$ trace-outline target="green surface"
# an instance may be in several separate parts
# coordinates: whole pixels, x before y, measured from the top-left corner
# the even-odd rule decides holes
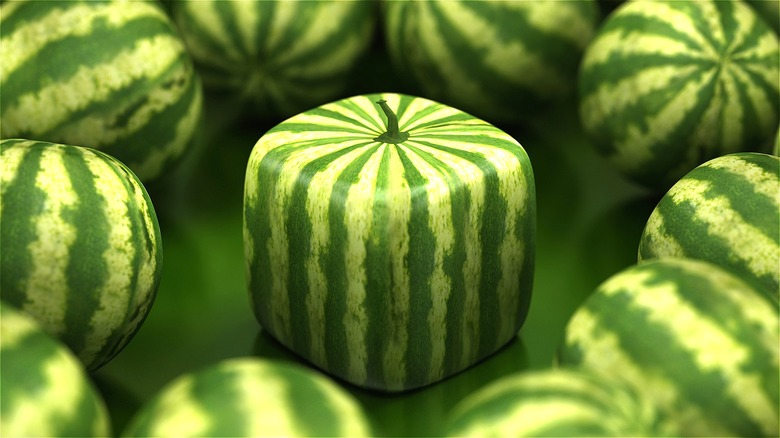
[[[119,431],[139,406],[175,377],[227,358],[252,355],[294,361],[299,360],[264,333],[252,315],[245,280],[242,235],[242,204],[245,167],[253,145],[269,127],[246,120],[230,124],[230,111],[215,98],[207,98],[206,122],[199,136],[200,143],[171,176],[148,186],[162,227],[165,267],[159,294],[147,320],[131,343],[110,363],[94,374],[114,418],[114,429]],[[386,395],[362,390],[343,384],[361,401],[379,435],[414,436],[441,434],[444,421],[454,405],[466,395],[509,373],[548,368],[562,339],[565,323],[578,305],[607,277],[636,262],[637,247],[642,229],[658,198],[624,179],[596,151],[586,139],[578,122],[576,102],[567,102],[521,126],[498,125],[522,144],[531,158],[537,186],[537,260],[532,301],[528,317],[517,338],[499,352],[466,371],[430,387],[398,395]],[[380,53],[367,59],[353,85],[356,93],[383,91],[413,92],[380,74],[388,68]]]

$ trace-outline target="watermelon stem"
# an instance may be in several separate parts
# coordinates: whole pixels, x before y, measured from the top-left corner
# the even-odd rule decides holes
[[[385,143],[396,144],[401,143],[407,140],[409,136],[408,132],[400,132],[397,117],[387,104],[387,100],[381,99],[376,102],[381,108],[385,114],[387,119],[387,131],[374,139],[376,141]]]

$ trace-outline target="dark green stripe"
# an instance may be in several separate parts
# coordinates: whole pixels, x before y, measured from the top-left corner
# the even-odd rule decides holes
[[[214,6],[215,14],[224,30],[232,48],[236,49],[246,60],[251,59],[252,54],[248,50],[241,32],[237,24],[238,18],[233,8],[236,3],[228,1],[214,1],[210,3]],[[225,47],[216,53],[225,54]],[[273,3],[271,2],[255,2],[258,3]]]
[[[15,178],[3,185],[0,200],[3,206],[0,217],[0,269],[0,299],[21,308],[27,302],[26,282],[33,270],[32,259],[28,249],[29,245],[38,239],[32,219],[43,212],[48,195],[36,185],[36,178],[40,170],[40,163],[43,153],[48,150],[45,143],[29,143],[24,140],[3,140],[0,144],[0,156],[17,149],[25,150],[25,154],[20,164]]]
[[[428,181],[419,171],[407,155],[405,148],[396,148],[403,167],[406,180],[411,190],[411,210],[408,231],[410,244],[406,262],[409,274],[409,316],[406,328],[408,335],[406,371],[406,387],[415,387],[429,383],[428,378],[430,371],[431,343],[442,341],[437,339],[432,339],[428,323],[428,313],[432,306],[432,301],[430,279],[433,272],[436,242],[434,232],[428,227],[429,215],[428,193],[418,188],[427,187]]]
[[[247,381],[243,379],[244,373],[235,368],[217,366],[191,376],[191,386],[187,396],[179,401],[196,405],[207,415],[207,429],[201,431],[202,436],[209,437],[232,436],[250,436],[257,433],[247,427],[250,423],[246,421],[240,421],[241,416],[272,415],[267,413],[259,413],[243,403],[243,393],[260,390],[263,388],[252,387],[246,388]],[[164,406],[169,409],[176,406]],[[157,421],[165,421],[163,417]],[[156,409],[152,411],[163,412]]]
[[[87,346],[86,337],[91,331],[91,317],[100,307],[100,296],[109,274],[107,265],[103,257],[104,252],[109,248],[108,235],[111,227],[104,212],[106,201],[97,191],[95,180],[97,176],[87,166],[84,156],[84,151],[72,149],[61,149],[63,163],[77,199],[76,205],[63,211],[62,218],[73,226],[76,232],[75,240],[68,249],[69,262],[66,269],[67,285],[68,289],[65,313],[65,330],[61,338],[75,351],[80,352]]]
[[[395,231],[392,227],[391,219],[394,206],[389,198],[390,160],[395,146],[385,145],[383,149],[380,165],[377,173],[376,188],[372,209],[371,236],[366,245],[366,272],[367,276],[365,308],[367,313],[368,329],[366,335],[368,381],[378,388],[388,384],[384,380],[385,371],[383,358],[386,346],[395,340],[392,336],[393,332],[386,328],[393,327],[400,318],[393,309],[399,300],[394,291],[395,283],[393,276],[393,263],[390,245]]]
[[[327,301],[325,307],[325,328],[326,348],[329,370],[339,376],[349,376],[349,370],[348,351],[355,349],[365,349],[366,345],[348,345],[346,335],[346,328],[344,324],[344,317],[347,313],[347,296],[348,284],[357,279],[347,277],[346,263],[344,255],[347,248],[349,224],[345,222],[346,210],[346,203],[350,188],[358,183],[361,171],[369,160],[377,151],[378,145],[368,149],[348,165],[344,169],[336,180],[329,200],[330,204],[329,217],[330,244],[324,259],[325,270],[329,276]]]
[[[18,1],[13,2],[9,1],[4,5],[0,6],[2,9],[2,26],[0,26],[0,38],[6,38],[20,29],[44,17],[50,13],[56,10],[70,9],[73,5],[80,2],[60,0],[56,1],[28,1],[24,2]],[[95,0],[89,3],[100,4],[107,2]],[[10,14],[8,10],[14,10]]]
[[[353,112],[361,118],[361,125],[367,125],[381,133],[385,131],[386,127],[384,123],[380,124],[372,115],[372,113],[366,110],[361,104],[352,99],[337,101],[337,105]],[[384,118],[380,118],[380,120],[384,120]],[[378,96],[376,100],[379,100]]]
[[[275,367],[275,374],[286,383],[287,391],[283,404],[287,407],[286,411],[296,420],[292,421],[299,436],[327,436],[334,437],[343,435],[342,426],[342,419],[346,413],[335,410],[330,397],[322,388],[313,381],[315,375],[303,369],[297,369],[290,367]],[[340,389],[330,381],[326,381],[335,391]],[[264,431],[252,431],[256,434]],[[354,417],[349,420],[356,420]]]

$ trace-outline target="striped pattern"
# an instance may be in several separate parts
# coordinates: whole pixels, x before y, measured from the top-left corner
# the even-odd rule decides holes
[[[780,0],[747,0],[747,3],[751,5],[762,18],[773,28],[776,33],[780,33]]]
[[[270,118],[288,117],[302,111],[328,102],[341,95],[355,63],[368,47],[372,39],[375,22],[373,2],[365,0],[347,1],[337,0],[303,1],[188,0],[172,2],[173,16],[202,75],[206,88],[234,94],[241,101],[251,103],[257,113]]]
[[[110,422],[104,403],[92,386],[80,362],[65,347],[44,333],[32,319],[5,303],[0,302],[0,354],[2,361],[0,372],[0,436],[17,437],[93,436],[100,437],[110,436]]]
[[[521,117],[535,113],[540,105],[551,103],[571,94],[574,90],[578,65],[584,49],[594,34],[598,21],[598,7],[594,0],[568,1],[543,0],[533,1],[499,0],[487,1],[389,1],[383,1],[385,38],[390,56],[396,67],[423,90],[424,96],[446,103],[492,122],[518,123]]]
[[[762,298],[758,291],[726,271],[704,261],[670,258],[641,263],[616,274],[599,286],[592,296],[576,311],[567,326],[559,360],[563,365],[575,365],[628,380],[663,412],[665,424],[676,426],[673,436],[778,436],[778,408],[780,404],[780,341],[778,308]]]
[[[353,437],[371,436],[370,426],[357,401],[339,386],[322,375],[297,365],[251,358],[229,359],[200,371],[181,376],[170,383],[138,412],[123,433],[125,437],[245,437],[267,436],[290,437],[294,436]]]
[[[609,16],[585,52],[579,76],[580,112],[583,126],[597,148],[628,176],[645,185],[665,190],[686,173],[711,158],[733,152],[756,150],[769,140],[777,127],[780,102],[780,61],[777,35],[743,2],[710,0],[682,1],[635,0],[626,3]]]
[[[468,396],[451,412],[446,431],[447,436],[458,437],[548,437],[601,436],[627,437],[634,436],[666,436],[657,426],[658,415],[653,405],[644,401],[637,392],[622,383],[602,377],[597,374],[577,369],[556,369],[518,373],[505,377]]]
[[[271,129],[256,144],[248,163],[244,202],[244,233],[248,280],[257,319],[274,337],[318,366],[357,385],[386,390],[402,390],[429,384],[463,369],[493,352],[514,337],[526,315],[531,290],[535,243],[535,188],[530,162],[523,148],[511,137],[491,125],[443,104],[404,95],[366,95],[342,100],[300,114]],[[382,97],[398,116],[400,129],[411,136],[398,145],[373,140],[385,130],[384,116],[376,102]]]
[[[91,371],[107,362],[127,344],[147,314],[154,299],[161,275],[162,261],[161,238],[155,212],[145,189],[129,169],[115,159],[93,149],[16,139],[0,140],[0,181],[2,189],[0,201],[1,242],[0,255],[0,297],[35,317],[48,333],[63,340]]]
[[[202,104],[201,88],[184,45],[167,16],[155,2],[133,1],[12,1],[0,5],[0,43],[3,47],[0,65],[0,87],[2,91],[2,105],[0,109],[0,138],[25,138],[90,147],[102,150],[122,160],[145,182],[157,177],[188,148],[199,120]]]
[[[686,257],[704,260],[731,270],[746,280],[752,282],[775,301],[780,300],[780,158],[760,153],[738,153],[716,158],[696,168],[675,184],[661,200],[649,218],[640,240],[638,255],[639,260],[668,257]]]

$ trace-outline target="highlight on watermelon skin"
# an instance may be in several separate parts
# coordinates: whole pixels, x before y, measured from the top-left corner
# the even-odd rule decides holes
[[[247,281],[255,316],[266,331],[292,351],[333,376],[361,387],[393,393],[433,384],[489,356],[516,336],[527,314],[533,281],[536,223],[535,185],[530,159],[516,139],[488,123],[441,103],[413,96],[389,93],[349,97],[299,114],[270,129],[256,143],[247,166],[244,196],[244,239]]]

